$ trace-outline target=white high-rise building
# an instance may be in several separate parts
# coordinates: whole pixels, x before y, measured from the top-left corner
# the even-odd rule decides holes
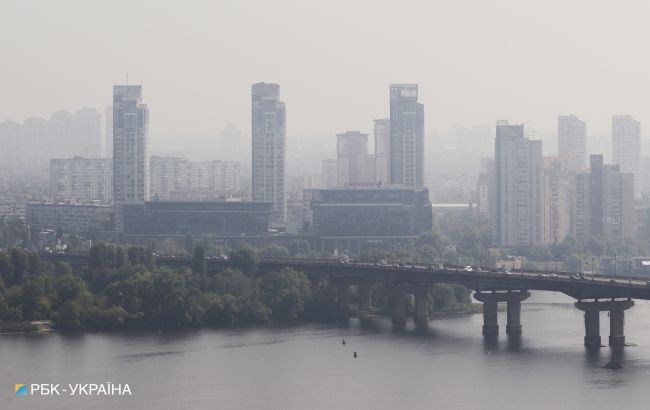
[[[389,166],[390,156],[390,119],[376,119],[374,122],[375,154],[375,177],[377,182],[380,182],[385,185],[390,183],[390,170]]]
[[[149,149],[148,133],[149,123],[149,113],[147,105],[142,102],[142,85],[115,85],[113,89],[113,199],[115,206],[132,203],[141,203],[149,199]]]
[[[587,168],[586,163],[586,122],[582,121],[575,115],[558,116],[558,157],[565,169],[569,171],[578,172],[582,172]]]
[[[279,84],[257,83],[252,86],[252,199],[256,201],[264,201],[273,203],[271,220],[274,225],[285,225],[287,220],[286,175],[285,163],[286,158],[285,135],[286,130],[285,115],[285,104],[279,100]]]
[[[641,176],[641,124],[629,115],[614,115],[612,118],[612,141],[613,165],[619,165],[619,173],[631,173],[634,177],[634,187],[635,197],[641,197],[641,186],[640,182]]]
[[[530,140],[524,137],[524,125],[509,125],[507,121],[498,121],[496,128],[495,152],[496,196],[496,234],[497,240],[501,246],[526,246],[537,245],[542,242],[542,224],[543,220],[542,207],[543,183],[542,172],[542,142],[538,140]]]

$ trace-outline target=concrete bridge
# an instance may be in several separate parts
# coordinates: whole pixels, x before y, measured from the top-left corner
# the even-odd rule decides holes
[[[483,303],[483,334],[487,337],[493,337],[499,334],[499,325],[497,319],[498,303],[506,303],[507,315],[506,332],[510,337],[522,334],[521,305],[530,295],[529,290],[561,292],[576,299],[575,307],[584,311],[585,325],[584,345],[588,347],[601,347],[599,312],[609,311],[610,329],[609,346],[620,347],[625,344],[624,323],[624,312],[635,304],[633,299],[650,300],[650,284],[640,278],[615,278],[597,275],[586,277],[565,272],[551,273],[526,271],[504,272],[485,270],[468,271],[453,268],[437,269],[430,266],[363,263],[349,263],[328,259],[259,259],[258,264],[258,274],[263,274],[289,267],[306,273],[313,283],[324,277],[337,288],[338,310],[342,317],[348,317],[352,285],[358,287],[359,311],[371,309],[371,288],[374,283],[383,282],[391,291],[391,316],[394,329],[404,329],[407,320],[405,299],[407,295],[414,295],[415,303],[414,321],[417,326],[425,326],[428,322],[429,302],[428,293],[432,285],[442,283],[463,285],[474,291],[474,298]],[[45,261],[65,261],[74,266],[86,265],[88,258],[84,255],[63,255],[42,255]],[[158,257],[156,261],[157,265],[179,268],[192,266],[190,257]],[[207,259],[208,271],[220,271],[230,266],[230,262],[216,259]]]

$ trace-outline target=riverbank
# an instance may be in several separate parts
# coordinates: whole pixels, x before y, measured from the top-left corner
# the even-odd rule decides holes
[[[30,322],[20,322],[0,323],[0,335],[22,334],[41,333],[48,333],[52,331],[51,322],[49,321],[34,321]]]

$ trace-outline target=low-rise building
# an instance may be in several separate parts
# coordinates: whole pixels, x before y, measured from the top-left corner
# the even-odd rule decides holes
[[[59,231],[65,233],[87,235],[104,231],[110,231],[114,230],[114,211],[112,206],[101,204],[75,203],[49,203],[28,203],[26,209],[26,216],[29,227],[33,237],[37,236],[39,232],[50,230]]]
[[[432,229],[432,209],[428,189],[397,187],[373,187],[369,188],[346,188],[305,190],[305,203],[307,207],[305,214],[304,231],[313,236],[323,249],[342,249],[357,250],[366,242],[395,242],[415,238]]]
[[[219,201],[190,202],[155,201],[142,204],[130,204],[124,206],[124,232],[127,238],[134,237],[180,237],[195,236],[233,238],[251,236],[260,236],[268,234],[270,213],[272,208],[271,203],[264,202]]]

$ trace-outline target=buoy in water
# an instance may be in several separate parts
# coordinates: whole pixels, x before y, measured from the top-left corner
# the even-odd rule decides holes
[[[342,345],[346,345],[345,339],[342,339]]]
[[[357,353],[355,350],[353,357],[356,358],[357,358]]]

